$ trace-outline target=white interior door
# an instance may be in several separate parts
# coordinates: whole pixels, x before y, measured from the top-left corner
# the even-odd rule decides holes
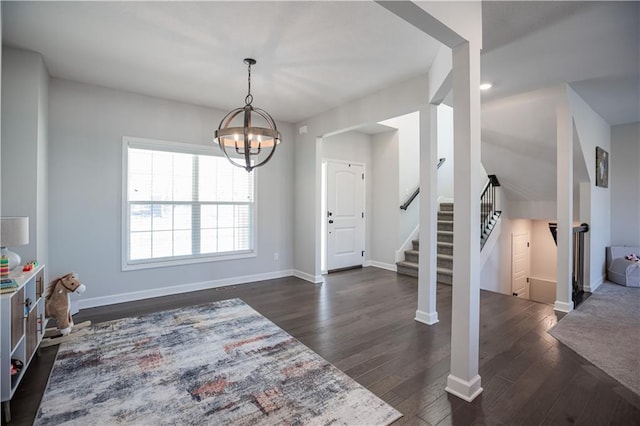
[[[361,265],[364,260],[364,167],[361,165],[337,162],[327,162],[327,211],[326,215],[327,227],[327,267],[329,271]]]
[[[520,233],[518,234],[512,234],[512,292],[514,296],[529,299],[530,295],[529,270],[529,233]]]

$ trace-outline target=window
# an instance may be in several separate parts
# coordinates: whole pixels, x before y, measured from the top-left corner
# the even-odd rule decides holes
[[[124,137],[124,188],[125,199],[123,209],[123,270],[136,269],[250,256],[254,256],[255,213],[254,172],[250,173],[229,163],[224,157],[216,156],[214,147],[180,144]]]

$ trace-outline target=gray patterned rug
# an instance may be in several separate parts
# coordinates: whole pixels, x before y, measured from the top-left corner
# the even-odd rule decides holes
[[[61,346],[35,421],[35,425],[58,425],[62,424],[95,425],[119,424],[140,425],[177,424],[183,425],[226,424],[243,425],[278,424],[301,425],[386,425],[399,418],[401,414],[240,300],[234,299],[215,303],[108,322],[94,326],[92,334]]]
[[[553,336],[640,396],[640,289],[625,287],[604,282],[583,304],[560,320],[549,332]]]

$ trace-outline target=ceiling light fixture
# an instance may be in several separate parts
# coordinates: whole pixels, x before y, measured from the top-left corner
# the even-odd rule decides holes
[[[253,98],[251,91],[251,66],[256,64],[256,60],[252,58],[245,58],[244,62],[248,67],[248,93],[245,99],[245,106],[231,110],[222,120],[216,132],[214,140],[220,147],[222,151],[229,161],[236,166],[241,167],[250,172],[255,168],[263,165],[269,161],[273,155],[277,146],[281,141],[281,136],[272,117],[266,111],[252,106]],[[242,114],[243,122],[234,125],[232,121]],[[265,127],[254,126],[254,119],[264,122]]]
[[[489,89],[492,88],[493,84],[488,82],[480,84],[479,88],[484,91]]]

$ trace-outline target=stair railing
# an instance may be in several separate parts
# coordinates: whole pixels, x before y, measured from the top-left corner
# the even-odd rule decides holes
[[[416,198],[420,191],[420,190],[419,186],[414,192],[400,207],[401,210],[406,210],[413,201]],[[439,161],[437,165],[437,169],[439,169],[446,160],[444,157],[439,159]]]
[[[493,229],[494,220],[501,214],[501,211],[497,210],[496,195],[496,188],[500,186],[499,182],[496,175],[488,175],[488,181],[483,190],[480,198],[481,208],[480,226],[481,236],[481,249],[482,249]]]
[[[589,231],[589,226],[587,223],[583,223],[579,226],[573,227],[572,231],[573,237],[573,245],[572,292],[572,299],[574,303],[574,307],[576,307],[582,302],[584,294],[584,264],[585,250],[584,237],[585,233]]]
[[[576,307],[582,302],[584,294],[584,264],[585,250],[584,237],[585,233],[589,231],[590,227],[587,223],[582,223],[581,225],[572,228],[573,244],[572,275],[572,300],[574,303],[574,307]],[[557,223],[549,223],[549,228],[557,247]]]

